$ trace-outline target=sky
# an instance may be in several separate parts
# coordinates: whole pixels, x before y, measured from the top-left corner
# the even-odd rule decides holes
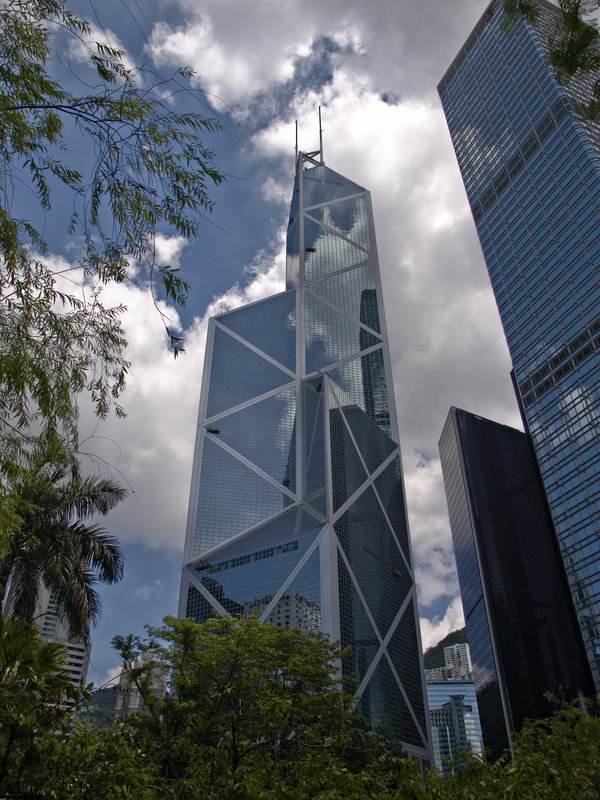
[[[302,150],[318,149],[318,105],[322,107],[325,164],[371,191],[385,304],[424,647],[432,645],[463,622],[437,444],[449,408],[453,405],[496,421],[521,427],[511,384],[509,355],[436,89],[440,79],[486,7],[485,0],[305,0],[301,7],[287,0],[109,0],[100,4],[77,0],[71,6],[94,26],[93,36],[124,49],[128,62],[165,76],[184,65],[195,71],[189,90],[175,99],[173,104],[219,119],[226,131],[206,137],[227,180],[211,192],[215,205],[195,242],[164,233],[157,240],[157,252],[179,267],[193,286],[185,309],[162,308],[180,328],[186,352],[174,361],[147,285],[141,280],[105,289],[105,302],[123,303],[132,369],[123,402],[127,418],[97,421],[83,402],[80,431],[88,470],[113,477],[131,490],[130,498],[101,522],[122,542],[127,560],[124,581],[102,590],[104,614],[94,633],[89,678],[99,685],[118,672],[118,659],[109,643],[115,634],[142,633],[144,624],[158,625],[164,615],[176,613],[207,320],[210,316],[284,290],[284,243],[294,171],[295,120]],[[55,234],[51,242],[52,259],[69,262],[73,255],[68,241]],[[78,53],[62,52],[62,63],[78,71]]]

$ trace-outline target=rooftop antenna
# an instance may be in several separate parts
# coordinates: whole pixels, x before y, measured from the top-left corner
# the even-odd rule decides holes
[[[297,164],[298,160],[298,120],[296,120],[295,123],[295,161]]]
[[[319,124],[319,134],[320,152],[319,150],[320,156],[320,164],[324,166],[323,141],[323,136],[322,138],[323,131],[321,121],[321,107],[320,104],[318,108]]]
[[[309,162],[316,166],[324,166],[325,164],[323,156],[323,144],[322,137],[323,131],[321,123],[321,106],[318,107],[319,121],[319,139],[320,149],[318,150],[307,152],[298,152],[298,123],[296,119],[296,145],[295,149],[296,157],[296,176],[303,167],[304,162]]]

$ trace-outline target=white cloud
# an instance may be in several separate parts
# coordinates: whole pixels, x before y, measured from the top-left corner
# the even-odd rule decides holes
[[[164,584],[161,579],[157,579],[151,584],[144,584],[139,586],[134,589],[133,594],[134,599],[147,601],[154,598],[158,598],[162,596],[164,588]]]
[[[182,236],[168,236],[159,233],[155,237],[155,251],[156,259],[159,264],[168,264],[173,267],[179,267],[180,259],[183,250],[188,241],[186,237]]]
[[[257,96],[291,79],[296,59],[308,55],[315,42],[326,37],[342,49],[346,62],[352,65],[356,75],[369,73],[376,93],[387,92],[396,95],[413,95],[434,87],[462,43],[465,33],[482,12],[481,3],[476,0],[464,0],[451,4],[437,0],[419,2],[371,3],[367,6],[360,0],[306,0],[300,12],[288,2],[262,0],[249,4],[243,0],[180,0],[176,3],[186,22],[174,25],[163,22],[155,24],[147,48],[156,65],[187,64],[196,71],[198,84],[231,105],[245,107]]]
[[[94,689],[97,690],[110,687],[118,684],[122,668],[122,664],[118,663],[111,666],[105,670],[100,678],[94,680]]]
[[[164,23],[157,24],[152,32],[147,48],[157,66],[180,64],[190,65],[196,73],[195,81],[217,99],[221,99],[230,104],[240,103],[253,95],[257,87],[265,88],[292,78],[294,58],[306,49],[306,44],[283,43],[276,34],[269,38],[270,27],[258,31],[258,14],[246,16],[246,23],[241,27],[231,24],[232,17],[226,16],[216,8],[211,16],[204,14],[198,19],[192,19],[186,25],[174,28]],[[250,49],[239,47],[239,37],[243,37],[246,42],[253,37],[250,28],[255,30],[260,46]],[[232,36],[229,42],[223,41],[224,24]],[[238,14],[239,8],[232,13]]]
[[[402,2],[393,8],[375,4],[367,14],[355,4],[309,4],[297,26],[290,26],[272,2],[257,3],[245,34],[225,28],[225,17],[235,13],[246,21],[245,9],[233,0],[217,4],[207,0],[198,12],[184,3],[188,19],[186,31],[157,27],[150,44],[154,59],[163,64],[176,57],[196,67],[200,82],[230,102],[249,103],[258,93],[287,79],[294,56],[307,53],[316,36],[329,35],[347,48],[346,54],[334,56],[331,81],[318,92],[298,84],[292,108],[255,133],[252,142],[258,160],[277,164],[263,184],[263,196],[287,206],[290,192],[289,171],[290,144],[294,141],[294,119],[298,119],[301,149],[314,149],[318,141],[316,106],[323,105],[324,152],[327,165],[370,189],[373,201],[413,543],[421,606],[426,608],[458,592],[437,444],[449,406],[456,405],[508,424],[520,424],[509,378],[510,363],[444,118],[433,88],[432,76],[441,77],[440,58],[447,67],[467,29],[459,19],[476,19],[475,2],[466,2],[450,10],[433,2],[427,30],[423,23],[425,12]],[[265,269],[263,253],[257,254],[254,277],[247,288],[235,286],[206,310],[211,315],[282,290],[283,250],[280,230],[277,263]],[[442,54],[425,66],[425,76],[416,77],[401,54],[423,58],[416,48],[446,30]],[[254,26],[261,27],[261,48],[252,47]],[[384,89],[396,98],[394,104],[381,99]],[[236,64],[245,63],[245,74],[239,79]],[[396,50],[385,46],[394,35]]]
[[[90,25],[90,29],[88,33],[82,33],[69,39],[69,50],[70,56],[80,63],[89,63],[90,59],[90,52],[95,54],[97,44],[112,48],[121,52],[120,63],[133,74],[137,72],[135,63],[125,47],[117,35],[109,28],[100,28],[94,25]]]
[[[461,600],[457,596],[448,607],[444,616],[431,619],[421,617],[421,633],[423,648],[424,650],[435,645],[449,633],[463,627],[464,625],[464,620]]]
[[[456,577],[436,442],[451,404],[509,424],[519,424],[508,373],[511,365],[435,86],[483,10],[480,0],[363,3],[358,0],[307,0],[300,14],[288,1],[182,0],[172,3],[182,13],[176,24],[156,23],[147,48],[156,65],[188,64],[197,71],[196,83],[234,106],[239,120],[260,96],[262,108],[290,78],[298,59],[309,58],[319,37],[329,37],[340,49],[330,57],[331,80],[316,92],[309,81],[296,83],[290,108],[273,111],[272,122],[254,133],[250,157],[273,167],[261,179],[264,198],[281,203],[283,223],[290,194],[290,152],[294,142],[294,119],[299,121],[300,149],[315,149],[318,141],[316,106],[323,105],[324,151],[327,164],[372,191],[413,544],[422,608],[457,592]],[[136,495],[113,515],[120,537],[157,546],[182,544],[207,317],[274,293],[283,289],[283,229],[274,242],[267,242],[247,269],[248,285],[237,284],[214,301],[184,334],[186,354],[175,362],[167,349],[163,327],[146,291],[122,286],[117,297],[129,307],[126,319],[133,369],[125,399],[128,419],[104,423],[98,431],[114,441],[102,443],[104,457],[131,480]],[[454,600],[443,618],[424,623],[424,641],[459,626],[460,608]],[[157,245],[166,259],[176,264],[184,243],[171,239]],[[85,418],[91,431],[95,421]]]

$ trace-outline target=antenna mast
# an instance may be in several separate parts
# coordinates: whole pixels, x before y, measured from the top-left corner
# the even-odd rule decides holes
[[[295,148],[296,160],[296,176],[302,167],[300,163],[309,162],[316,166],[324,166],[325,162],[323,156],[323,131],[321,123],[321,106],[318,107],[319,123],[319,141],[320,147],[318,151],[302,152],[298,152],[298,122],[296,119],[296,144]]]
[[[320,161],[321,165],[324,165],[323,140],[323,136],[322,138],[323,131],[321,123],[321,108],[320,104],[318,108],[319,124],[319,134],[320,152],[319,150],[320,156]]]

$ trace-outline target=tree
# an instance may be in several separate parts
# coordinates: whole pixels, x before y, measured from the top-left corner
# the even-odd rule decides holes
[[[490,764],[480,757],[459,757],[452,777],[442,779],[432,769],[423,775],[417,762],[401,754],[399,744],[369,729],[366,721],[350,710],[337,681],[336,665],[343,654],[321,634],[305,634],[249,619],[218,618],[202,624],[166,618],[164,627],[150,630],[148,640],[122,636],[115,640],[131,679],[145,698],[146,710],[107,730],[81,723],[66,729],[60,719],[47,726],[30,727],[16,752],[24,753],[27,744],[33,757],[20,773],[18,759],[12,759],[11,783],[0,781],[0,796],[16,800],[122,800],[354,800],[597,800],[600,793],[600,720],[598,703],[565,706],[548,720],[527,722],[514,740],[514,755]],[[170,671],[172,693],[158,697],[152,692],[151,663],[139,669],[132,666],[142,647]],[[27,717],[35,698],[24,692],[22,709]],[[0,715],[2,711],[2,657],[0,652]],[[42,692],[39,714],[50,696]],[[0,747],[5,740],[0,726]]]
[[[176,797],[265,797],[314,797],[339,775],[348,791],[360,770],[385,751],[385,746],[368,728],[367,722],[348,708],[335,669],[343,653],[322,634],[283,629],[254,619],[219,617],[198,625],[195,621],[166,618],[164,627],[150,630],[150,638],[143,643],[130,636],[114,640],[126,667],[145,699],[149,713],[132,716],[128,721],[134,732],[136,744],[158,768],[162,778],[172,786]],[[157,661],[168,667],[172,694],[158,699],[149,690],[150,668],[135,670],[130,668],[142,650],[152,653]]]
[[[69,677],[64,668],[66,649],[56,642],[45,643],[35,625],[6,617],[0,638],[0,792],[3,797],[22,796],[23,785],[44,778],[44,733],[49,732],[59,732],[68,719],[69,713],[64,704],[65,699],[72,691]]]
[[[596,20],[591,16],[600,6],[598,0],[559,0],[558,5],[561,11],[560,20],[548,43],[548,60],[560,84],[567,84],[572,77],[597,73],[600,66],[599,32]],[[524,18],[534,24],[539,14],[539,8],[534,0],[504,0],[503,7],[509,21],[519,16]],[[589,118],[600,119],[600,80],[595,79],[589,100],[583,111]]]
[[[220,130],[219,123],[194,112],[176,113],[162,97],[184,89],[189,72],[181,69],[172,79],[147,85],[148,75],[126,67],[120,51],[91,39],[91,26],[68,10],[64,0],[8,0],[0,6],[0,476],[37,433],[59,438],[74,452],[77,447],[77,396],[84,390],[90,394],[97,414],[105,417],[112,403],[119,414],[118,397],[125,385],[128,364],[123,355],[126,343],[120,319],[123,308],[102,305],[102,285],[127,280],[133,263],[144,265],[153,291],[159,279],[168,298],[184,303],[187,285],[170,265],[156,263],[155,236],[158,230],[196,237],[200,228],[199,212],[212,208],[207,186],[221,182],[223,175],[213,164],[214,154],[203,144],[202,134]],[[59,197],[61,210],[71,204],[73,210],[60,222],[79,252],[77,277],[81,292],[67,291],[48,257],[46,240],[32,219],[51,213],[53,198]],[[52,47],[55,41],[79,48],[93,74],[80,94],[53,77]],[[86,147],[87,157],[79,161],[68,149],[72,136]],[[181,343],[167,324],[169,338],[176,354]]]
[[[8,530],[6,548],[0,555],[0,622],[4,611],[8,611],[11,616],[32,622],[42,582],[52,594],[56,602],[58,615],[67,625],[73,638],[88,638],[90,625],[99,617],[100,601],[94,585],[98,581],[112,583],[122,578],[123,558],[117,541],[97,525],[86,524],[86,520],[95,513],[105,515],[126,497],[127,492],[110,480],[80,477],[77,471],[69,473],[70,462],[59,449],[53,450],[38,443],[31,451],[23,455],[26,468],[13,470],[8,480],[11,497],[16,498],[15,510],[19,522]],[[10,583],[10,596],[8,604],[6,594]]]

